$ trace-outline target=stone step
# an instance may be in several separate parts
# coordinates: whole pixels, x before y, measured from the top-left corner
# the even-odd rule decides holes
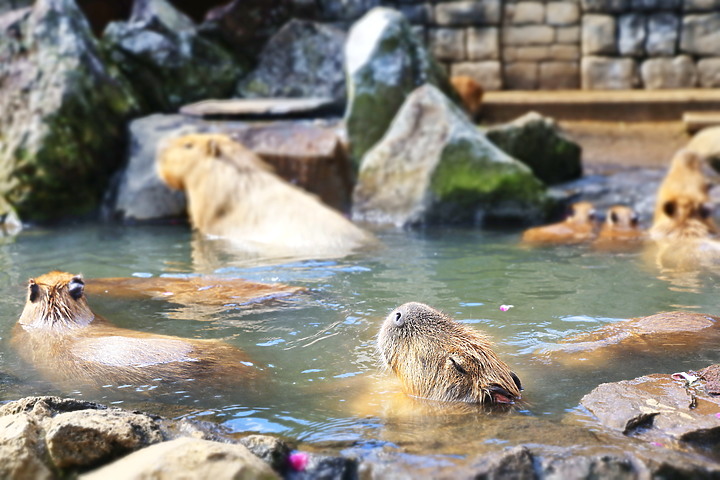
[[[688,133],[694,133],[707,127],[720,125],[720,111],[709,111],[705,112],[689,111],[683,114],[682,120]]]
[[[608,90],[604,91],[570,90],[544,91],[490,91],[485,93],[479,120],[484,123],[492,123],[509,121],[532,110],[559,120],[587,120],[641,122],[654,121],[681,121],[684,113],[688,111],[699,112],[720,111],[720,89],[689,89],[685,90]]]

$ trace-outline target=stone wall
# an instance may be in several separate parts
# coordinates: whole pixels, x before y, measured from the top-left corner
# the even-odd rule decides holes
[[[452,75],[469,75],[475,78],[488,90],[609,89],[720,88],[720,0],[457,0],[453,1],[429,0],[319,0],[321,20],[346,27],[372,7],[380,5],[393,7],[403,12],[438,59],[445,64]]]

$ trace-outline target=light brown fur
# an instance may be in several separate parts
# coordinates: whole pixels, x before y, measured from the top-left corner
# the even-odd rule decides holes
[[[382,325],[378,338],[378,347],[383,363],[393,371],[401,381],[405,393],[430,400],[476,403],[512,403],[521,397],[519,380],[491,349],[491,344],[486,336],[455,321],[441,312],[424,304],[412,302],[404,304],[391,312]]]
[[[667,174],[658,190],[653,223],[649,233],[652,240],[672,240],[688,238],[704,238],[715,234],[717,230],[711,215],[711,207],[709,194],[710,184],[702,172],[703,162],[702,158],[695,153],[685,150],[680,150],[673,159]]]
[[[609,208],[597,239],[596,239],[592,247],[603,250],[616,250],[632,248],[641,245],[646,236],[645,232],[640,228],[637,214],[632,208],[620,205],[616,205]]]
[[[531,228],[525,231],[522,236],[522,241],[526,243],[535,244],[570,244],[586,242],[595,238],[597,231],[596,213],[593,205],[588,202],[579,202],[572,205],[569,216],[561,222],[553,224]]]
[[[460,97],[465,109],[472,119],[476,118],[481,109],[484,91],[479,82],[469,76],[463,75],[451,76],[449,81]]]
[[[342,256],[374,242],[373,237],[356,226],[337,212],[323,204],[315,197],[279,178],[255,154],[225,135],[215,134],[192,134],[166,141],[158,150],[157,171],[163,181],[173,188],[186,190],[190,220],[194,227],[204,234],[227,238],[246,250],[268,255],[305,255],[317,257]]]
[[[164,383],[192,380],[196,384],[219,386],[223,380],[235,383],[251,380],[258,376],[259,371],[240,350],[218,341],[187,339],[119,328],[93,313],[87,302],[82,277],[64,272],[53,271],[29,281],[26,305],[13,331],[12,343],[22,358],[33,366],[47,379],[66,387],[77,388],[83,386],[97,387],[110,383],[118,385],[147,385],[159,378]]]

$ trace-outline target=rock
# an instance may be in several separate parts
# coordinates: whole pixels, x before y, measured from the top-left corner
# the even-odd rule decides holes
[[[137,2],[128,22],[113,22],[108,25],[103,36],[103,45],[108,55],[131,83],[150,111],[172,112],[186,103],[208,98],[226,98],[230,96],[242,71],[230,52],[200,35],[191,19],[176,10],[165,0],[144,0]]]
[[[682,383],[674,380],[668,375],[647,375],[633,380],[602,384],[581,399],[581,404],[591,412],[601,424],[608,428],[619,431],[626,435],[652,442],[704,449],[717,449],[720,437],[720,426],[716,414],[720,413],[720,398],[710,396],[692,388],[687,389]]]
[[[289,468],[285,478],[289,480],[334,479],[349,479],[358,478],[358,461],[340,456],[335,456],[307,453],[307,465],[302,469],[298,471]]]
[[[108,478],[121,479],[172,479],[176,478],[191,479],[203,479],[212,478],[216,480],[243,478],[262,479],[274,479],[279,477],[269,466],[255,456],[243,445],[221,443],[198,439],[181,438],[151,446],[120,459],[102,468],[79,477],[84,480],[104,479]]]
[[[16,10],[2,17],[0,26],[0,83],[4,89],[0,99],[0,129],[3,133],[0,143],[0,164],[4,165],[0,178],[0,196],[6,197],[24,220],[45,220],[90,213],[97,207],[111,174],[119,163],[125,134],[124,121],[137,110],[137,103],[127,84],[118,77],[110,74],[99,53],[98,46],[83,15],[72,0],[37,0],[32,9]]]
[[[695,64],[691,57],[686,55],[682,55],[674,58],[652,58],[643,62],[640,68],[641,76],[646,89],[682,89],[692,88],[697,85],[698,75]]]
[[[533,462],[533,456],[526,446],[518,446],[506,450],[485,455],[481,457],[473,463],[471,469],[475,474],[474,478],[478,479],[483,478],[492,479],[497,478],[532,479],[536,478]]]
[[[676,48],[679,32],[679,18],[673,13],[665,12],[650,14],[647,20],[647,38],[645,46],[645,50],[648,56],[672,56],[677,54]]]
[[[32,6],[33,0],[0,0],[0,15],[13,10],[27,7]]]
[[[705,158],[715,171],[720,172],[720,126],[709,127],[702,130],[695,134],[685,147],[688,150],[696,152]]]
[[[308,118],[327,115],[337,109],[333,99],[329,98],[267,98],[263,99],[240,99],[206,100],[182,106],[180,113],[196,117],[230,119],[234,118],[245,119],[258,117],[263,118]]]
[[[468,120],[464,113],[431,84],[419,88],[408,97],[382,140],[363,157],[357,184],[353,194],[353,218],[358,220],[394,224],[398,226],[429,222],[482,222],[484,217],[525,219],[529,216],[541,214],[549,204],[544,187],[528,167],[499,150]]]
[[[22,223],[14,208],[0,195],[0,237],[17,235],[23,229]]]
[[[347,35],[341,30],[322,24],[308,21],[292,20],[270,39],[261,53],[257,69],[241,80],[237,88],[237,94],[242,97],[253,98],[285,97],[296,98],[330,98],[339,107],[344,108],[346,99],[345,78],[343,70],[344,59],[343,48]]]
[[[683,16],[680,41],[680,51],[691,55],[710,56],[716,56],[718,52],[717,46],[720,41],[720,13],[716,12],[710,14],[688,15]]]
[[[594,90],[605,90],[618,89],[625,90],[634,88],[638,84],[637,66],[634,60],[630,58],[621,58],[590,56],[583,56],[581,63],[581,83],[583,89]]]
[[[287,443],[275,437],[264,435],[249,435],[238,440],[238,442],[248,448],[248,450],[265,462],[276,471],[281,472],[285,470],[287,466],[286,463],[291,450]]]
[[[350,163],[344,143],[334,124],[310,123],[288,121],[257,125],[248,123],[208,121],[181,115],[153,115],[130,122],[130,150],[126,168],[119,173],[115,194],[109,196],[105,208],[114,219],[129,221],[146,221],[186,217],[186,203],[184,193],[169,189],[160,179],[155,171],[155,157],[158,144],[163,139],[194,133],[215,132],[233,135],[275,168],[278,174],[290,182],[298,185],[317,195],[328,204],[340,210],[347,210],[352,187]]]
[[[583,55],[610,55],[615,54],[617,50],[616,43],[616,22],[615,17],[609,15],[585,14],[582,20],[582,51]]]
[[[58,414],[48,423],[45,439],[48,451],[54,465],[63,469],[97,465],[144,447],[164,440],[158,424],[147,415],[116,410],[84,410]]]
[[[627,56],[640,57],[645,54],[645,44],[647,33],[647,19],[645,15],[632,13],[623,15],[618,18],[618,51],[621,56]]]
[[[581,147],[563,136],[554,120],[542,116],[535,112],[531,112],[507,124],[489,128],[486,132],[487,138],[507,154],[523,162],[531,168],[536,177],[548,184],[552,184],[577,179],[582,175],[581,152]]]
[[[52,471],[43,463],[44,450],[40,438],[40,427],[34,419],[23,413],[16,413],[0,416],[0,456],[3,460],[0,464],[0,477],[7,479],[21,479],[25,478],[40,479],[53,479]]]
[[[699,86],[702,88],[720,88],[720,58],[716,57],[714,58],[704,58],[698,61],[697,66],[699,78]]]
[[[348,103],[345,115],[353,165],[357,168],[362,157],[383,135],[408,94],[422,84],[429,83],[434,85],[458,102],[445,74],[411,30],[410,26],[400,12],[387,8],[374,8],[351,27],[345,47],[345,55],[348,91]]]

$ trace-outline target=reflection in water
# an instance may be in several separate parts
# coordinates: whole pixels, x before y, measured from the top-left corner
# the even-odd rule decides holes
[[[649,373],[666,373],[702,368],[715,361],[714,345],[701,344],[666,355],[654,348],[630,354],[619,351],[603,353],[605,363],[588,368],[541,361],[537,352],[555,347],[566,336],[585,333],[621,320],[675,309],[673,305],[691,305],[708,314],[719,312],[713,276],[701,275],[691,289],[673,289],[645,265],[642,254],[599,252],[583,246],[531,249],[518,247],[519,235],[468,230],[387,231],[378,233],[386,248],[334,260],[290,262],[270,265],[229,261],[223,256],[199,263],[187,229],[170,227],[107,228],[91,226],[66,230],[23,232],[15,242],[0,245],[0,311],[5,319],[0,325],[0,371],[20,379],[0,383],[4,400],[36,393],[71,395],[108,404],[137,405],[156,413],[218,421],[233,431],[280,433],[310,442],[349,442],[364,456],[376,445],[401,448],[408,454],[475,452],[529,441],[590,442],[586,429],[569,430],[556,422],[599,383],[632,378]],[[107,387],[98,392],[64,391],[46,384],[33,384],[33,371],[21,365],[8,345],[11,329],[23,307],[27,279],[55,268],[84,274],[86,278],[208,273],[222,277],[303,287],[308,293],[280,302],[232,306],[226,305],[199,313],[174,303],[156,300],[92,297],[93,311],[109,318],[119,327],[161,335],[222,340],[244,350],[255,362],[265,366],[266,379],[257,395],[244,398],[241,385],[219,395],[211,388],[198,390],[195,385],[158,397],[153,389],[130,401],[126,388]],[[495,343],[497,354],[511,364],[523,382],[525,404],[508,412],[400,414],[407,397],[392,407],[393,390],[373,386],[390,376],[379,371],[374,341],[383,318],[395,307],[408,301],[419,301],[432,305],[468,325],[485,331]],[[503,303],[515,306],[506,312],[498,310]],[[357,408],[365,400],[367,410]]]

